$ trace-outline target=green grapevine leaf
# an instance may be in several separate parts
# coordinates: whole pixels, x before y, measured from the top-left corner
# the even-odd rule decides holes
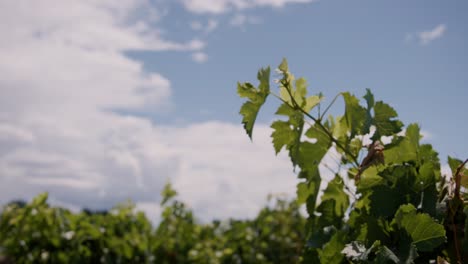
[[[369,133],[371,125],[375,126],[376,130],[372,137],[372,140],[379,140],[383,136],[390,136],[395,134],[401,131],[403,124],[400,120],[394,119],[398,116],[396,112],[392,107],[385,103],[381,101],[375,102],[374,96],[369,89],[366,89],[366,95],[362,98],[364,98],[367,104],[365,119],[362,129],[362,134]],[[374,116],[372,118],[372,108],[374,112]],[[356,106],[356,101],[352,103]]]
[[[320,228],[332,225],[339,228],[342,224],[342,219],[346,210],[349,205],[349,199],[347,195],[343,189],[344,185],[342,180],[339,176],[335,176],[333,180],[329,182],[327,187],[324,192],[321,198],[321,202],[316,211],[322,214],[318,220],[318,224]]]
[[[370,131],[363,130],[366,117],[366,109],[362,107],[359,103],[359,99],[353,95],[347,92],[342,93],[345,103],[345,118],[347,126],[350,130],[350,138],[352,138],[356,135],[362,134],[366,134]]]
[[[448,156],[448,163],[450,168],[452,172],[452,174],[454,174],[459,166],[460,166],[461,163],[462,165],[462,161],[459,159],[454,158],[450,156]]]
[[[381,136],[388,136],[393,135],[401,131],[403,124],[400,120],[393,120],[398,116],[396,112],[392,107],[385,103],[380,101],[375,104],[374,109],[374,118],[373,123],[376,128],[376,130],[372,138],[373,140],[377,140],[381,138]]]
[[[295,82],[296,89],[295,94],[298,96],[295,96],[295,99],[300,99],[304,98],[307,94],[307,87],[308,85],[306,79],[301,77],[302,78],[297,79]],[[300,105],[300,102],[297,103]]]
[[[432,216],[436,216],[436,207],[439,196],[438,190],[436,185],[440,182],[441,178],[440,163],[437,152],[433,150],[431,145],[427,144],[422,144],[419,149],[419,157],[422,164],[419,169],[419,173],[418,177],[417,182],[423,183],[423,196],[422,207],[424,212],[428,213]]]
[[[295,107],[294,102],[293,104],[293,99],[301,99],[306,93],[305,87],[306,83],[305,84],[305,79],[300,80],[298,84],[296,80],[296,87],[299,83],[299,89],[294,89],[293,84],[295,77],[289,72],[287,60],[283,59],[281,63],[278,67],[278,70],[282,73],[283,77],[280,81],[280,98],[290,106]],[[296,101],[299,105],[300,106],[299,102]]]
[[[323,228],[329,226],[340,226],[342,222],[342,220],[341,216],[336,213],[336,211],[339,206],[337,206],[337,201],[333,199],[329,199],[329,200],[322,201],[317,207],[316,211],[320,213],[321,214],[318,220],[317,224],[319,228]]]
[[[373,120],[372,114],[372,110],[375,104],[374,96],[370,90],[371,89],[366,89],[366,95],[362,97],[365,99],[365,100],[367,104],[366,115],[366,117],[363,129],[365,131],[370,131],[370,128],[372,124]]]
[[[336,176],[333,180],[329,182],[327,187],[324,192],[321,198],[322,202],[324,202],[328,200],[334,200],[335,202],[335,215],[341,218],[342,217],[344,216],[344,213],[349,205],[349,199],[348,195],[344,192],[344,185],[343,180],[340,176]]]
[[[243,117],[242,123],[247,134],[252,140],[252,133],[256,118],[261,107],[265,103],[266,99],[269,94],[270,90],[269,84],[270,68],[268,67],[265,69],[260,69],[258,73],[257,77],[260,83],[257,89],[252,84],[248,83],[238,83],[238,93],[240,97],[246,98],[249,100],[243,104],[240,110],[240,113]]]
[[[288,68],[286,59],[284,59],[278,68],[283,75],[282,79],[280,81],[280,96],[283,101],[289,106],[294,108],[298,107],[307,112],[311,111],[315,106],[319,104],[323,97],[320,95],[318,95],[307,97],[307,87],[308,85],[306,79],[302,78],[295,80],[295,76],[290,73]],[[294,82],[294,86],[292,85]]]
[[[306,182],[302,182],[297,185],[297,200],[298,204],[302,204],[305,203],[310,194],[310,190],[308,185]]]
[[[394,138],[392,142],[384,152],[385,159],[386,163],[392,164],[399,164],[410,161],[418,161],[419,142],[420,136],[420,127],[416,124],[410,124],[406,129],[406,136]]]
[[[305,182],[300,182],[297,186],[297,200],[298,204],[302,204],[306,202],[310,196],[315,196],[319,188],[319,184],[317,184],[317,182],[313,180]]]
[[[422,144],[419,148],[419,153],[420,159],[422,163],[430,163],[434,164],[434,169],[435,169],[440,172],[440,161],[438,155],[438,153],[434,150],[430,144]],[[440,173],[436,173],[437,175],[435,176],[440,176]]]
[[[362,97],[366,100],[367,106],[368,111],[373,108],[375,103],[374,96],[370,90],[370,89],[367,88],[366,91],[366,95]]]
[[[395,255],[395,253],[385,246],[381,246],[377,252],[376,256],[376,260],[375,263],[400,263],[400,262],[399,258]]]
[[[313,125],[306,131],[305,136],[315,141],[315,144],[308,141],[302,142],[299,149],[300,155],[300,159],[299,164],[301,168],[309,170],[313,170],[317,169],[321,161],[331,146],[331,141],[327,135],[323,132],[321,130],[317,125]]]
[[[445,230],[443,225],[435,222],[428,214],[422,213],[417,213],[416,209],[411,203],[406,205],[401,205],[395,215],[392,225],[404,230],[411,238],[413,243],[419,251],[430,251],[437,247],[446,241]]]
[[[278,67],[279,70],[283,72],[287,72],[289,70],[288,67],[288,63],[285,57],[284,59],[283,57],[282,61]]]
[[[294,116],[296,112],[292,107],[287,104],[284,103],[280,105],[275,113],[275,114],[284,116],[289,117],[290,117]]]
[[[171,184],[170,183],[166,183],[161,193],[162,198],[161,205],[165,205],[169,200],[176,196],[177,196],[177,192],[173,189]]]
[[[297,104],[306,112],[310,112],[313,108],[319,104],[323,98],[323,97],[317,95],[306,97],[307,95],[307,85],[308,87],[307,81],[303,78],[300,78],[295,81],[296,89],[294,92],[294,99]]]
[[[371,208],[370,209],[372,213],[378,216],[382,216],[387,217],[393,215],[399,206],[401,197],[399,195],[398,190],[393,189],[386,185],[378,185],[372,189],[372,192],[369,198],[370,200],[370,204]]]
[[[273,144],[276,154],[278,154],[284,146],[288,147],[293,143],[295,142],[295,138],[297,137],[295,132],[290,126],[289,122],[282,121],[278,120],[278,121],[273,122],[271,126],[274,130],[271,135]]]
[[[306,100],[305,106],[303,108],[306,112],[310,112],[313,108],[319,104],[323,98],[324,97],[317,96],[319,95],[315,95],[313,96],[307,97]]]
[[[361,179],[358,186],[357,187],[359,191],[362,191],[370,189],[378,185],[384,184],[384,180],[381,176],[377,175],[377,169],[374,167],[369,167],[369,168],[365,170],[362,174]]]
[[[436,176],[435,172],[434,165],[433,163],[425,163],[420,166],[419,171],[419,175],[417,183],[421,189],[424,189],[436,183]]]
[[[346,233],[340,231],[335,233],[327,244],[325,244],[322,250],[319,250],[319,254],[321,263],[323,263],[338,264],[342,262],[344,258],[344,256],[341,252],[345,245],[346,241]]]
[[[453,176],[455,174],[458,168],[462,163],[462,160],[454,158],[453,159],[450,155],[448,158],[448,163],[451,170]],[[468,170],[465,165],[465,167],[460,170],[462,176],[461,179],[461,186],[465,187],[463,188],[468,188]]]
[[[48,193],[46,192],[44,193],[42,193],[35,197],[32,202],[32,206],[35,207],[46,204],[46,202],[48,198]]]
[[[336,122],[335,120],[331,115],[327,121],[327,126],[329,126],[332,133],[333,137],[341,141],[345,141],[343,139],[345,138],[347,133],[348,129],[345,117],[344,116],[340,116],[336,117]]]
[[[409,264],[414,264],[414,260],[418,257],[418,252],[416,247],[414,243],[412,243],[412,239],[408,233],[404,230],[399,230],[398,235],[397,252],[396,252],[400,260],[400,263]]]
[[[276,114],[289,116],[288,121],[284,121],[278,120],[272,123],[271,128],[273,128],[273,131],[271,135],[276,154],[278,154],[284,146],[289,152],[289,155],[294,167],[298,163],[299,155],[299,150],[301,143],[300,139],[301,139],[302,132],[304,125],[304,121],[302,113],[292,110],[292,108],[285,104],[282,104],[277,110]]]
[[[309,215],[313,215],[315,212],[315,208],[321,182],[320,174],[317,166],[315,169],[311,170],[307,170],[303,169],[299,174],[299,178],[305,178],[307,181],[308,187],[308,191],[307,193],[308,197],[306,197],[307,207],[307,211]],[[304,196],[307,194],[303,194]]]

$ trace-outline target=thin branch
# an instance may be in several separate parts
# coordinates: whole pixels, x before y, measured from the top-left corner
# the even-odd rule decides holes
[[[319,116],[319,120],[322,120],[326,113],[331,107],[337,99],[341,94],[342,93],[338,93],[327,107],[324,111],[320,117],[320,113]]]
[[[317,107],[318,107],[318,119],[321,120],[321,103],[319,103]]]

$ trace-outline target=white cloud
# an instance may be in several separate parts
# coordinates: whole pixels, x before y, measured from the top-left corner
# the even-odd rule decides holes
[[[426,130],[421,130],[421,132],[420,132],[422,136],[422,141],[429,141],[434,139],[434,135],[430,132]]]
[[[167,41],[149,26],[158,12],[149,12],[152,7],[146,1],[1,1],[0,14],[2,21],[0,28],[0,109],[0,202],[20,196],[30,197],[41,191],[49,190],[65,203],[97,206],[108,205],[137,192],[144,182],[152,182],[149,186],[157,188],[165,179],[145,179],[150,169],[166,166],[153,161],[152,156],[132,145],[134,129],[152,130],[152,125],[148,120],[125,117],[114,114],[110,109],[164,109],[170,105],[170,81],[158,73],[144,72],[140,63],[125,56],[124,51],[129,49],[148,50],[181,50],[194,51],[202,49],[205,43],[195,39],[185,43]],[[133,17],[142,9],[147,10],[151,17]],[[104,198],[94,203],[96,195]],[[117,135],[125,139],[118,142]],[[142,194],[138,199],[150,194]]]
[[[20,128],[4,123],[5,124],[0,124],[0,144],[5,144],[9,142],[30,142],[34,141],[34,135],[30,132]]]
[[[19,197],[29,199],[41,192],[49,191],[53,203],[81,207],[98,208],[109,207],[128,198],[136,201],[137,208],[147,211],[153,216],[158,213],[159,192],[167,179],[171,178],[182,199],[191,205],[203,219],[232,216],[239,217],[253,216],[264,203],[266,194],[282,192],[295,193],[296,178],[286,156],[275,157],[269,136],[271,128],[260,124],[255,130],[256,140],[251,144],[240,125],[216,122],[178,126],[159,126],[144,118],[120,115],[111,109],[164,109],[171,100],[171,82],[157,72],[145,72],[139,62],[125,56],[124,50],[135,49],[200,51],[205,44],[197,39],[184,43],[167,41],[148,24],[157,19],[155,11],[150,18],[138,18],[135,14],[153,7],[144,1],[74,1],[44,0],[40,1],[4,1],[0,3],[0,15],[2,19],[0,26],[0,96],[0,204]],[[198,60],[207,59],[203,52]]]
[[[219,14],[234,10],[242,10],[250,8],[259,7],[268,7],[281,8],[287,4],[296,3],[309,3],[315,0],[181,0],[187,10],[194,13],[202,14],[204,13]]]
[[[208,57],[206,53],[202,52],[195,52],[193,53],[192,54],[192,58],[195,62],[199,63],[203,63],[207,61],[208,59]]]
[[[137,202],[139,208],[152,213],[152,219],[157,213],[158,192],[169,177],[183,199],[204,221],[213,218],[240,217],[253,217],[266,201],[266,194],[271,193],[288,193],[291,198],[295,191],[296,177],[286,155],[275,156],[269,137],[271,130],[268,126],[259,124],[255,131],[255,140],[250,143],[241,126],[220,122],[210,122],[179,127],[167,126],[153,126],[146,120],[140,118],[115,116],[113,121],[104,116],[100,121],[109,124],[89,123],[93,127],[97,126],[100,131],[86,131],[81,137],[67,138],[59,131],[40,131],[36,134],[40,141],[27,146],[22,146],[3,154],[0,167],[2,177],[0,187],[0,201],[5,202],[20,195],[29,198],[41,191],[49,190],[53,199],[64,204],[94,208],[108,207],[118,202],[130,198]]]
[[[450,166],[446,163],[441,165],[441,174],[444,178],[444,176],[448,178],[446,179],[450,179],[452,176],[452,172]]]
[[[146,216],[152,223],[157,224],[159,223],[161,219],[161,215],[162,211],[161,207],[158,203],[146,202],[139,202],[141,203],[136,203],[136,211],[140,211],[144,212]]]
[[[229,216],[244,217],[252,217],[257,213],[260,207],[266,203],[266,197],[268,193],[287,193],[292,197],[295,192],[296,177],[286,155],[275,156],[270,137],[271,129],[265,125],[260,125],[255,128],[253,144],[248,138],[240,125],[235,125],[219,122],[209,122],[189,126],[179,129],[171,129],[166,140],[171,143],[172,149],[177,152],[179,164],[173,180],[174,187],[178,190],[183,200],[188,202],[205,220],[212,217],[217,218],[224,218]]]
[[[446,30],[446,26],[444,24],[440,24],[431,30],[425,31],[418,33],[418,37],[422,45],[426,45],[437,39],[441,38],[444,34]]]

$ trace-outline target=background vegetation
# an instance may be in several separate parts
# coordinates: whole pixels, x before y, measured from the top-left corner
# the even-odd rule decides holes
[[[198,223],[191,210],[183,203],[176,199],[176,192],[167,184],[162,194],[162,219],[158,227],[152,227],[151,223],[142,212],[136,212],[134,204],[128,203],[121,204],[108,211],[93,212],[88,210],[78,213],[73,213],[66,209],[50,206],[47,202],[47,194],[41,194],[29,203],[13,202],[5,206],[1,214],[0,225],[0,263],[294,263],[299,261],[305,239],[303,234],[305,219],[299,212],[298,203],[274,197],[273,206],[267,206],[260,211],[257,217],[251,220],[236,220],[216,221],[206,224]]]

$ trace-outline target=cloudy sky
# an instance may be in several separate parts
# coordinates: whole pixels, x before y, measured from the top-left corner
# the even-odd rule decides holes
[[[468,1],[397,0],[393,1],[293,0],[3,0],[0,6],[0,204],[15,199],[29,199],[42,191],[49,191],[52,202],[72,208],[106,208],[130,198],[154,220],[158,212],[159,192],[168,178],[201,219],[253,216],[265,202],[268,193],[294,194],[297,181],[285,155],[275,156],[269,137],[274,104],[268,105],[259,120],[252,143],[242,130],[238,110],[242,102],[236,95],[236,81],[255,81],[257,68],[269,65],[275,67],[286,56],[294,73],[307,78],[314,93],[321,91],[329,99],[342,90],[361,95],[370,87],[375,95],[394,106],[405,123],[417,122],[422,126],[427,142],[432,143],[445,161],[447,154],[464,159],[468,154],[467,125],[468,73]]]

